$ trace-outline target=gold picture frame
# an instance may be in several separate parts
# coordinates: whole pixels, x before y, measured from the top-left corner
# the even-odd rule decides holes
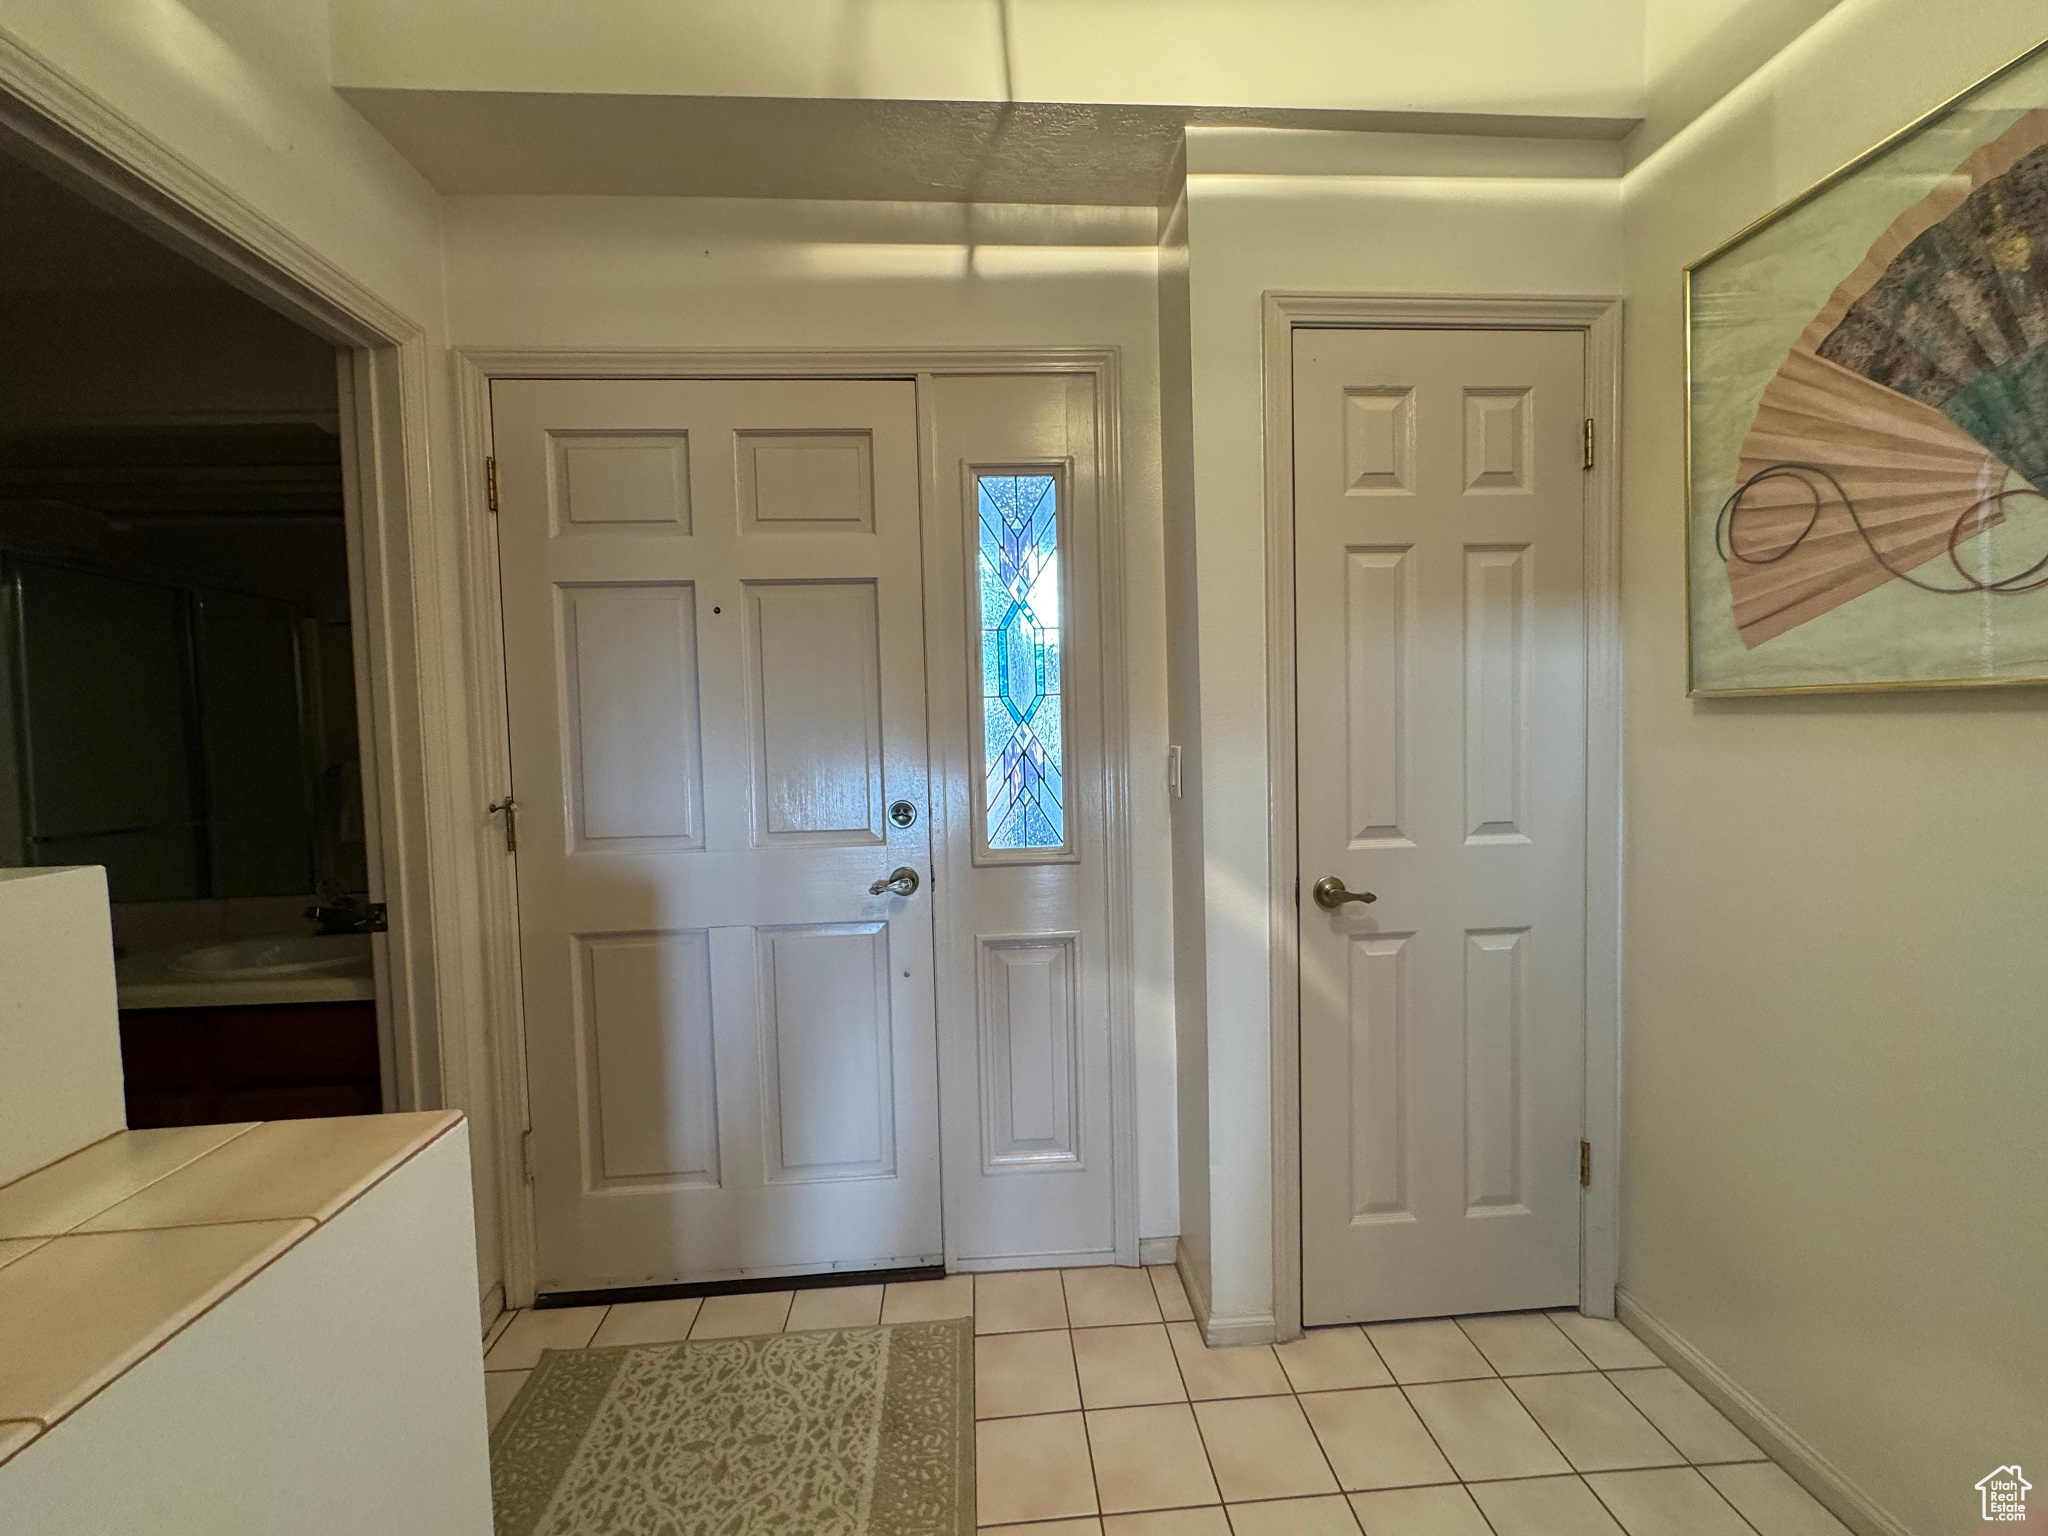
[[[1698,258],[1684,269],[1688,695],[1712,697],[2048,685],[2048,249],[2048,42],[1989,74]]]

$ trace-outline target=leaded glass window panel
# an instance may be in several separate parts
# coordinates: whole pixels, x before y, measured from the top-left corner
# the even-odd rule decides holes
[[[981,676],[986,845],[994,852],[1065,848],[1066,844],[1064,726],[1061,666],[1062,630],[1057,479],[1048,473],[1005,473],[980,475],[977,490]]]

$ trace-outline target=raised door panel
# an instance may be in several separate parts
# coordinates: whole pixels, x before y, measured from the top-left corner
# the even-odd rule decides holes
[[[721,1169],[709,936],[705,930],[666,933],[587,935],[577,939],[578,1025],[584,1044],[584,1119],[590,1187],[652,1183],[716,1187]]]
[[[747,585],[749,705],[753,720],[753,785],[756,844],[867,844],[884,842],[882,708],[876,585],[871,581],[754,582]]]
[[[551,434],[554,530],[558,536],[618,533],[688,535],[692,530],[687,433],[558,432]]]
[[[979,963],[979,1019],[983,1161],[987,1171],[1030,1170],[1080,1162],[1080,1021],[1076,960],[1077,934],[1055,934],[981,939]]]
[[[1527,1094],[1525,968],[1526,930],[1474,931],[1465,935],[1464,978],[1465,1206],[1468,1217],[1527,1213],[1523,1176],[1523,1149]]]
[[[1527,842],[1525,804],[1529,774],[1529,726],[1528,699],[1531,664],[1531,549],[1519,546],[1472,547],[1465,550],[1464,739],[1466,836],[1470,842]]]
[[[746,532],[874,532],[875,522],[872,434],[864,430],[741,432],[734,439],[741,528]]]
[[[1416,406],[1414,389],[1405,385],[1349,389],[1344,395],[1344,483],[1346,495],[1413,495],[1415,491]]]
[[[1350,847],[1412,847],[1413,746],[1415,561],[1410,547],[1354,548],[1346,552],[1345,583],[1346,753]]]
[[[572,833],[580,844],[640,844],[655,840],[668,849],[702,847],[702,761],[695,588],[687,582],[559,587],[567,721],[564,736],[570,758]]]
[[[1464,486],[1467,495],[1526,495],[1534,493],[1532,474],[1534,459],[1534,413],[1531,389],[1519,387],[1471,388],[1465,389]]]
[[[777,928],[759,933],[758,1043],[762,1074],[767,1177],[775,1182],[884,1177],[894,1172],[896,1150],[888,925],[876,923]]]
[[[1349,944],[1347,990],[1349,1081],[1350,1210],[1353,1222],[1414,1221],[1409,1181],[1410,1083],[1409,1038],[1412,1028],[1408,957],[1413,934],[1355,935]]]

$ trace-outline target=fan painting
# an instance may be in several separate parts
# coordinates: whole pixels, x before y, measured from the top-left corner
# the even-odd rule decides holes
[[[1689,274],[1692,416],[1691,604],[1694,691],[1704,693],[2048,681],[2048,89],[2048,69],[2024,62],[1701,264]]]

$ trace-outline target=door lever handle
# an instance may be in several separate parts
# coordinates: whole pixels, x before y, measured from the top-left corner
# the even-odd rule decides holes
[[[1371,904],[1377,900],[1376,894],[1371,892],[1350,892],[1339,877],[1333,875],[1320,878],[1312,888],[1312,896],[1318,906],[1327,911],[1338,911],[1347,903]]]
[[[868,894],[875,896],[891,894],[901,897],[913,896],[920,886],[918,873],[910,866],[899,866],[889,876],[876,881],[869,887]]]

